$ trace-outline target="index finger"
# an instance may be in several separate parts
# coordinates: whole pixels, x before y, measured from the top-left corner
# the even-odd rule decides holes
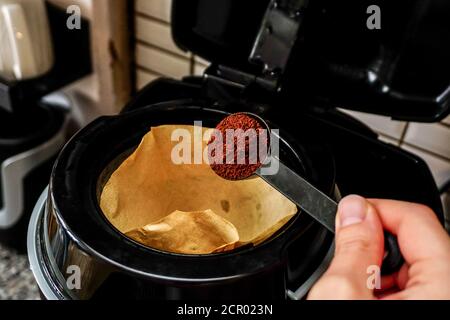
[[[384,228],[388,231],[397,236],[400,249],[407,263],[412,264],[420,260],[444,257],[450,256],[450,239],[434,213],[430,208],[422,205],[406,202],[392,200],[372,199],[367,200],[374,206],[378,213]]]

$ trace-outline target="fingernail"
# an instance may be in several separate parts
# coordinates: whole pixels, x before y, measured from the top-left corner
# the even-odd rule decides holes
[[[366,200],[362,197],[355,195],[350,196],[346,197],[339,203],[338,212],[340,225],[339,226],[340,228],[360,223],[364,221],[366,217],[368,208]]]

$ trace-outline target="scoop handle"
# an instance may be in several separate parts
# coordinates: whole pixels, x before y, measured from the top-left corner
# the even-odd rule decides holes
[[[269,163],[264,164],[256,173],[258,175],[285,196],[297,205],[298,207],[320,223],[333,233],[335,232],[335,218],[338,206],[336,202],[289,168],[276,158],[272,156]],[[390,274],[399,270],[404,261],[396,237],[386,231],[384,234],[385,242],[385,255],[382,266],[381,271],[383,275]],[[272,170],[269,175],[265,169],[266,167],[275,168],[278,170]]]

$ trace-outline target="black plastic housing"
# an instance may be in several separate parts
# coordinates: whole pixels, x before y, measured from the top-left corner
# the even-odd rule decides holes
[[[290,108],[285,112],[280,112],[280,105],[275,105],[260,114],[265,118],[277,123],[285,130],[294,134],[295,145],[306,147],[307,152],[303,158],[307,166],[313,166],[320,170],[310,171],[310,177],[317,182],[327,176],[336,182],[342,195],[359,194],[367,197],[388,198],[416,202],[430,206],[436,213],[439,219],[443,221],[442,207],[436,185],[428,168],[424,161],[405,151],[377,140],[377,135],[358,121],[340,112],[333,110],[300,113]],[[199,300],[249,298],[279,299],[283,297],[285,288],[280,284],[286,281],[287,288],[294,290],[304,283],[317,268],[329,247],[331,239],[329,233],[322,233],[316,228],[311,228],[289,244],[287,255],[287,262],[283,267],[273,269],[263,275],[249,274],[235,282],[204,283],[200,286],[187,282],[180,285],[173,282],[159,283],[149,279],[145,280],[123,272],[113,273],[94,295],[93,299],[108,299],[112,294],[116,295],[115,287],[125,297],[144,299],[178,299],[185,298]],[[161,121],[162,116],[149,116],[159,108],[149,105],[164,102],[168,112],[173,111],[168,119],[174,122],[180,119],[177,115],[180,111],[177,100],[190,98],[201,99],[203,90],[199,79],[187,78],[183,82],[161,78],[147,85],[125,109],[123,113],[133,118],[133,113],[139,112],[141,120],[148,117],[149,121]],[[100,141],[100,131],[109,130],[114,131],[114,136],[127,136],[131,141],[131,132],[127,134],[123,132],[129,126],[123,125],[123,130],[111,130],[114,119],[104,119],[95,127],[97,144],[92,146],[92,138],[78,137],[80,150],[102,154],[101,161],[108,163],[109,153],[117,154],[128,146],[111,140],[111,135],[108,135],[110,148]],[[223,261],[216,263],[221,257],[211,257],[208,266],[211,273],[227,270]],[[187,261],[180,259],[178,263],[183,269],[184,274],[200,272],[202,264],[196,261],[198,267],[192,272]],[[90,179],[97,174],[75,174],[64,177],[65,180]],[[221,110],[236,111],[211,101],[211,110]],[[329,150],[336,165],[330,166],[330,158],[323,155],[320,150]],[[240,271],[248,267],[247,263],[254,261],[252,257],[249,261],[245,260],[237,265]],[[91,236],[90,242],[96,246],[106,241],[98,236],[96,240]],[[59,208],[60,214],[68,217],[67,204]],[[79,205],[74,205],[71,219],[78,216],[74,212],[80,212]],[[137,258],[133,256],[133,264],[147,267],[151,264],[137,262]],[[74,187],[77,193],[90,193],[86,188]],[[60,181],[54,184],[56,190],[67,184]],[[65,222],[67,226],[75,227],[76,221]],[[84,208],[83,212],[93,214],[97,209],[88,210]],[[73,203],[86,204],[86,200],[79,199]],[[93,182],[81,181],[80,185],[88,185]],[[166,275],[176,270],[166,268]],[[80,242],[80,234],[76,231],[77,241]],[[158,259],[173,258],[162,255]],[[135,126],[133,132],[142,130]],[[66,160],[60,159],[60,166]],[[123,246],[130,246],[124,240]],[[91,141],[87,145],[83,141]],[[57,194],[56,200],[62,196]],[[248,104],[244,109],[251,108]],[[82,225],[82,219],[77,224]]]
[[[66,115],[64,110],[41,104],[29,105],[30,110],[25,117],[24,115],[18,116],[0,110],[0,166],[8,159],[31,150],[40,146],[56,135],[63,127]],[[48,185],[48,181],[52,170],[53,164],[56,158],[56,153],[52,157],[30,171],[21,182],[23,185],[23,208],[20,220],[8,229],[0,229],[0,242],[21,252],[26,252],[27,229],[31,213],[41,192]],[[3,191],[7,188],[16,188],[16,185],[3,185],[2,180],[2,170],[0,170],[0,210],[4,207]]]
[[[447,21],[450,14],[450,2],[443,0],[350,0],[345,2],[329,0],[310,0],[307,8],[301,13],[304,17],[286,72],[281,77],[281,94],[286,100],[295,101],[304,106],[340,107],[388,116],[401,120],[425,122],[439,121],[450,113],[450,41],[450,26]],[[213,63],[252,73],[258,76],[262,74],[260,66],[250,64],[249,57],[270,0],[217,0],[213,2],[206,0],[174,0],[172,14],[173,36],[176,42],[181,48],[189,50]],[[377,4],[381,10],[381,30],[371,30],[367,29],[367,7]],[[281,0],[277,3],[295,2],[299,0]],[[273,30],[281,26],[273,25]]]
[[[213,107],[213,100],[170,100],[164,103],[136,108],[115,117],[103,117],[96,120],[79,132],[66,146],[58,158],[53,171],[50,186],[51,207],[60,226],[86,255],[107,265],[114,265],[115,271],[93,298],[105,298],[109,293],[108,288],[126,286],[123,291],[131,297],[142,299],[169,299],[174,297],[196,299],[262,297],[273,299],[284,299],[286,293],[285,278],[297,279],[302,276],[309,277],[328,251],[332,238],[331,234],[307,215],[299,214],[269,240],[255,247],[243,247],[230,253],[199,256],[173,254],[145,247],[127,238],[113,227],[107,220],[100,209],[99,199],[103,185],[119,163],[113,160],[120,159],[122,155],[138,145],[143,135],[152,127],[164,124],[190,124],[195,120],[202,120],[204,126],[213,127],[226,115],[238,108],[242,110],[247,106],[233,106]],[[334,170],[333,159],[327,148],[293,136],[281,127],[280,158],[289,166],[312,181],[323,191],[331,196],[334,192]],[[303,242],[302,246],[296,246],[296,254],[288,258],[289,246],[294,243]],[[160,91],[174,92],[172,84],[161,83]],[[288,260],[297,261],[298,266],[291,271],[286,268]],[[178,98],[175,92],[172,99]],[[268,120],[270,125],[279,128]],[[180,88],[184,83],[178,82]]]

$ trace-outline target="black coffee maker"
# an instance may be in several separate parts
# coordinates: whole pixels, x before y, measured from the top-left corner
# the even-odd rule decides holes
[[[210,69],[208,73],[252,89],[275,93],[277,101],[284,98],[298,105],[297,109],[321,107],[328,109],[338,107],[385,115],[400,120],[427,122],[440,121],[449,111],[449,78],[450,62],[448,58],[450,29],[447,25],[450,4],[442,0],[414,1],[379,1],[352,0],[343,2],[328,0],[293,0],[263,1],[251,0],[244,3],[226,0],[219,0],[212,3],[197,1],[175,2],[173,21],[174,38],[178,45],[212,62],[216,69]],[[369,24],[372,18],[379,18],[380,29],[372,28]],[[375,5],[380,11],[370,11]],[[278,110],[286,113],[293,110]]]
[[[167,124],[189,124],[201,119],[205,126],[213,127],[228,114],[240,111],[254,112],[264,118],[272,128],[280,128],[280,156],[285,163],[331,197],[355,193],[368,197],[388,198],[422,203],[431,207],[442,222],[443,216],[439,193],[429,169],[423,160],[394,146],[381,142],[371,129],[336,109],[340,107],[386,115],[398,119],[414,121],[438,121],[449,113],[449,32],[450,2],[438,0],[379,1],[275,0],[173,0],[172,17],[173,36],[179,46],[212,62],[203,77],[187,77],[181,81],[161,78],[147,85],[118,116],[99,118],[82,130],[65,146],[54,167],[48,191],[43,193],[34,210],[29,229],[28,250],[31,266],[42,293],[48,299],[218,299],[301,299],[327,268],[333,253],[333,235],[307,215],[299,214],[275,235],[260,245],[231,252],[201,256],[190,256],[163,252],[142,246],[117,231],[106,219],[99,206],[99,195],[108,177],[139,143],[150,127]],[[381,9],[381,29],[368,29],[368,7],[375,5]],[[67,287],[68,269],[75,265],[80,268],[81,286],[75,289]]]
[[[26,250],[26,232],[28,223],[34,204],[47,183],[55,158],[66,141],[69,113],[62,108],[42,101],[42,97],[90,73],[89,44],[89,27],[84,20],[80,31],[71,31],[65,28],[67,16],[64,11],[48,4],[46,9],[50,27],[53,47],[54,65],[46,74],[39,74],[31,79],[21,80],[0,79],[0,241],[19,250]]]

